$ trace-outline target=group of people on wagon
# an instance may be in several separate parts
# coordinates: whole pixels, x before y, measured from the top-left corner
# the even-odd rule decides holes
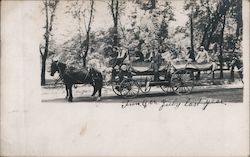
[[[160,51],[160,49],[153,49],[148,57],[144,57],[143,54],[136,51],[136,56],[134,60],[134,61],[138,61],[138,59],[146,59],[144,60],[139,60],[142,62],[150,62],[151,64],[151,68],[153,69],[154,73],[154,80],[157,81],[159,80],[159,69],[163,61],[170,60],[183,60],[200,64],[203,64],[211,62],[211,58],[208,53],[205,49],[204,46],[200,46],[199,50],[195,56],[195,54],[193,50],[189,47],[187,47],[187,51],[184,53],[180,53],[175,57],[167,55],[162,55],[168,53]],[[113,65],[112,78],[113,79],[121,69],[121,65],[128,64],[130,64],[128,50],[123,48],[121,49],[114,47],[112,51],[116,53],[116,56],[115,61]]]

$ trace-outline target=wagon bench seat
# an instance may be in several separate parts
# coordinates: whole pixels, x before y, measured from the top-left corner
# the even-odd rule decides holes
[[[150,72],[148,71],[153,72],[153,68],[149,67],[132,67],[132,70],[135,72]],[[162,71],[166,69],[166,66],[160,66],[159,71]]]
[[[213,65],[212,61],[211,63],[199,63],[193,62],[195,63],[173,63],[174,68],[178,70],[186,69],[190,69],[194,70],[201,71],[211,70],[213,66]]]

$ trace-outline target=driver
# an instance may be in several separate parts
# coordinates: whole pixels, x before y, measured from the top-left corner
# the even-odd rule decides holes
[[[123,49],[118,49],[118,47],[114,47],[113,50],[113,52],[116,52],[117,57],[115,59],[115,64],[114,62],[112,72],[112,76],[111,80],[114,81],[116,76],[117,76],[119,72],[121,69],[121,67],[123,64],[129,62],[127,61],[128,59],[128,55],[126,49],[122,48]]]

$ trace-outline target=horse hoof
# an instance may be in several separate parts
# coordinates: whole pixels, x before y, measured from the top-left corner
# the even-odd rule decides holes
[[[101,101],[101,97],[97,97],[96,101]]]
[[[72,99],[68,99],[68,102],[72,102]]]

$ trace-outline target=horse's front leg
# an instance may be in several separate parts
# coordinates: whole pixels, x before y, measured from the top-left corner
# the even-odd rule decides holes
[[[99,90],[98,91],[98,95],[99,93],[97,100],[98,101],[102,100],[101,99],[102,88],[101,86]]]
[[[65,99],[68,99],[69,95],[68,91],[68,87],[69,86],[65,85],[66,91],[66,95]]]
[[[69,95],[68,102],[72,102],[73,98],[72,91],[72,85],[68,85],[68,89]]]

